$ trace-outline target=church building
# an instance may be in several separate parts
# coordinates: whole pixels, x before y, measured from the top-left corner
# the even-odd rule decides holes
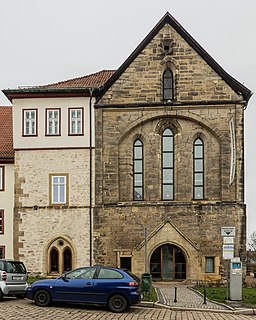
[[[95,145],[95,191],[94,228],[94,256],[96,263],[118,266],[131,269],[136,275],[149,271],[156,280],[201,279],[220,280],[225,264],[223,257],[223,239],[220,229],[225,226],[235,228],[236,234],[234,241],[234,256],[244,259],[246,239],[246,212],[244,200],[244,110],[252,93],[243,85],[230,76],[168,12],[149,33],[108,81],[99,93],[95,106],[95,129],[97,133]]]

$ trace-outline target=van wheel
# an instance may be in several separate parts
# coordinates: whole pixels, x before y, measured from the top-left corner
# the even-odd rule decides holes
[[[43,290],[39,290],[35,293],[34,300],[36,305],[41,307],[45,307],[50,305],[51,301],[51,297],[48,291],[41,289]]]
[[[113,312],[119,313],[123,312],[127,309],[128,305],[127,300],[121,295],[113,295],[109,300],[109,304],[108,302],[109,309]]]

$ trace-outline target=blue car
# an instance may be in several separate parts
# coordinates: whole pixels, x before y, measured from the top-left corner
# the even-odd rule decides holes
[[[73,270],[55,279],[49,279],[36,281],[29,286],[27,290],[27,298],[35,301],[35,304],[42,307],[45,307],[51,304],[51,302],[58,302],[81,303],[107,305],[112,312],[123,312],[130,306],[140,302],[141,296],[138,278],[130,272],[117,268],[113,268],[101,266],[94,266],[92,267],[84,267]]]

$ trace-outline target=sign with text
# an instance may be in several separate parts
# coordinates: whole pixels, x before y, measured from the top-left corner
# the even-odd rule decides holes
[[[234,257],[234,245],[230,244],[225,245],[224,243],[223,248],[223,259],[233,259]]]
[[[234,237],[228,237],[224,236],[223,239],[223,244],[234,244]]]

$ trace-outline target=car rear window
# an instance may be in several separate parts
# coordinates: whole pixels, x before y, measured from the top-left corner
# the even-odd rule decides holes
[[[122,279],[123,277],[123,275],[117,271],[115,270],[101,268],[99,272],[98,279]]]
[[[140,279],[138,277],[128,270],[125,270],[125,272],[131,276],[136,282],[140,283]]]
[[[6,271],[8,273],[18,273],[25,274],[26,272],[26,270],[24,264],[22,262],[12,261],[7,261],[6,266],[7,264]]]

